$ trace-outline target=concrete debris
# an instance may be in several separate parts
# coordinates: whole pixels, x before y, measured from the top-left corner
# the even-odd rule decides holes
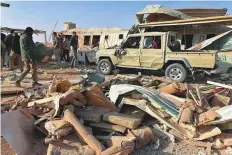
[[[154,135],[151,129],[151,128],[144,126],[142,127],[141,127],[135,130],[128,131],[128,136],[131,137],[136,137],[135,149],[136,148],[141,148],[146,145],[148,144],[155,139]]]
[[[231,151],[227,148],[232,146],[232,138],[230,132],[232,128],[231,102],[232,94],[230,86],[219,83],[209,82],[211,85],[206,85],[172,82],[164,77],[146,76],[127,76],[118,74],[115,78],[108,78],[94,72],[88,72],[82,79],[74,83],[67,80],[56,80],[56,76],[49,87],[38,87],[25,89],[23,94],[19,96],[15,100],[11,100],[12,104],[7,106],[3,102],[1,110],[5,112],[2,116],[2,135],[4,138],[17,154],[26,154],[32,147],[32,142],[41,132],[42,141],[48,145],[47,154],[79,154],[83,155],[100,154],[104,155],[127,154],[132,154],[140,149],[145,149],[146,154],[153,154],[149,151],[163,153],[159,150],[164,148],[164,143],[170,143],[169,150],[177,150],[176,146],[184,144],[193,147],[201,147],[206,150],[196,149],[194,153],[203,154],[210,154],[217,149]]]
[[[97,123],[101,122],[102,118],[105,113],[110,112],[110,110],[100,107],[88,106],[87,106],[83,108],[82,109],[78,108],[75,113],[75,115],[79,117],[85,121],[87,121]]]
[[[115,124],[120,125],[126,127],[130,129],[136,129],[140,124],[141,123],[141,119],[137,118],[127,115],[115,112],[112,112],[104,114],[103,119],[105,121]]]

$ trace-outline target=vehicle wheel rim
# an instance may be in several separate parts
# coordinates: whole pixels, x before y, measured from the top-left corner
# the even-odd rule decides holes
[[[108,72],[109,68],[109,64],[105,62],[103,62],[102,64],[101,62],[100,68],[103,73],[104,73]]]
[[[175,80],[180,80],[182,76],[182,71],[178,68],[173,68],[171,69],[169,74],[172,79]]]

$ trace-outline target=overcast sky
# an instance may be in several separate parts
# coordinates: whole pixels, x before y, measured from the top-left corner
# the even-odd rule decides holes
[[[116,27],[129,29],[136,22],[135,13],[141,11],[145,6],[150,5],[159,4],[171,8],[228,8],[227,14],[232,14],[232,2],[227,1],[223,2],[208,2],[210,1],[203,2],[199,1],[195,2],[179,1],[180,2],[170,1],[164,1],[162,2],[158,1],[150,2],[152,1],[145,2],[147,1],[135,2],[131,1],[125,2],[119,1],[121,2],[96,2],[92,1],[86,2],[80,2],[76,1],[72,2],[46,2],[44,1],[36,2],[30,1],[32,2],[6,2],[10,4],[10,8],[1,7],[1,26],[5,26],[15,28],[21,28],[25,29],[28,25],[35,29],[43,30],[47,31],[47,38],[48,38],[57,20],[58,22],[55,31],[63,30],[64,26],[63,25],[64,22],[72,22],[76,23],[77,27],[85,28],[96,27]],[[34,35],[34,40],[44,42],[44,37]]]

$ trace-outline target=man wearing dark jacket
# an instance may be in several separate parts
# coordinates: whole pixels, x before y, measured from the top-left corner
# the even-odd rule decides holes
[[[9,55],[12,47],[12,43],[13,39],[14,30],[11,30],[9,35],[7,35],[4,41],[4,42],[6,46],[5,60],[6,66],[8,63]]]
[[[36,59],[37,61],[36,54],[36,50],[34,42],[32,37],[33,33],[33,29],[31,27],[27,27],[24,33],[20,38],[20,46],[22,59],[24,63],[24,70],[19,78],[16,82],[16,86],[19,87],[21,82],[30,71],[32,67],[32,78],[33,82],[32,86],[39,86],[43,85],[39,83],[37,81],[37,64]]]
[[[23,65],[21,56],[20,43],[20,35],[19,37],[18,33],[15,33],[13,37],[12,48],[9,58],[9,70],[14,70],[14,63],[15,59],[17,59],[18,65],[20,69],[21,72],[23,72]]]
[[[73,56],[71,63],[71,68],[74,68],[72,67],[77,66],[78,61],[77,56],[78,42],[77,35],[76,37],[76,32],[73,32],[73,34],[70,40],[70,48],[73,54],[74,54],[74,58]]]
[[[4,41],[6,37],[6,35],[2,33],[1,34],[1,70],[4,65],[5,60],[6,46],[4,42]]]

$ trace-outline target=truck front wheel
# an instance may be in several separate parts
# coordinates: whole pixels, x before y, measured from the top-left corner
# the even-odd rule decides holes
[[[186,80],[187,76],[187,71],[185,67],[182,64],[176,63],[169,65],[166,69],[165,73],[166,77],[167,77],[173,81],[180,82],[184,82]]]
[[[100,73],[104,75],[109,75],[112,71],[112,64],[109,59],[103,59],[99,61],[98,64],[97,68]]]

